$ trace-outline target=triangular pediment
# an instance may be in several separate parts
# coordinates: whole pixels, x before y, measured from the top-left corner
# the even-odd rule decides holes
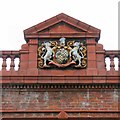
[[[47,28],[37,32],[40,33],[71,33],[82,32],[86,32],[84,31],[83,30],[73,26],[72,25],[67,23],[63,21],[59,22],[57,24],[50,26]]]
[[[64,34],[64,37],[66,36],[65,34],[67,34],[67,37],[74,35],[72,34],[76,35],[75,34],[79,37],[83,36],[84,37],[90,37],[99,38],[100,34],[100,30],[92,26],[78,20],[63,13],[60,14],[49,19],[40,23],[25,30],[24,31],[25,39],[28,40],[29,38],[38,37],[38,38],[41,37],[47,37],[47,38],[52,36],[53,34],[53,37],[58,37],[59,36],[63,34]],[[69,32],[69,36],[68,34]],[[56,36],[55,35],[56,33]]]

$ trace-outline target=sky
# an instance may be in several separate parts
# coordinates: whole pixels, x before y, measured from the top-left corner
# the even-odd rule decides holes
[[[0,50],[17,50],[21,49],[21,45],[26,43],[24,39],[23,30],[24,30],[30,27],[50,18],[58,14],[63,13],[64,13],[81,21],[86,23],[99,29],[101,29],[101,37],[99,41],[99,43],[104,45],[104,49],[109,50],[117,50],[118,48],[118,1],[120,0],[1,0],[0,3]]]

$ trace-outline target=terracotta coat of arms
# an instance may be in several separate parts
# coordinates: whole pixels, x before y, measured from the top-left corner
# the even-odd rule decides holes
[[[60,38],[59,40],[59,44],[57,41],[43,42],[38,48],[38,68],[46,68],[54,66],[64,68],[70,66],[77,68],[85,68],[87,65],[87,51],[86,47],[83,43],[75,41],[68,41],[66,44],[66,38]]]

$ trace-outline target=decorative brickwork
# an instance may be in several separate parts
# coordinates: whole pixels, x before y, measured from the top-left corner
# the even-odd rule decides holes
[[[62,13],[45,21],[25,30],[24,33],[26,44],[22,45],[21,49],[18,51],[2,51],[2,55],[0,56],[3,60],[1,73],[2,75],[2,80],[0,80],[2,87],[1,86],[2,92],[2,111],[2,120],[29,120],[39,120],[43,119],[47,120],[51,119],[52,120],[64,119],[71,120],[75,119],[86,120],[118,120],[120,116],[119,106],[120,102],[119,99],[120,79],[120,51],[114,50],[104,50],[102,45],[98,43],[100,36],[100,30],[87,24],[73,18],[65,14]],[[110,59],[110,70],[106,70],[106,64],[105,60],[108,56]],[[11,58],[10,70],[6,70],[7,64],[6,62],[7,58]],[[114,58],[118,57],[118,70],[115,70]],[[17,57],[19,60],[18,70],[13,69],[16,67],[15,62],[14,62]],[[56,48],[51,52],[46,48],[45,43],[50,44],[51,49]],[[74,47],[78,46],[78,48]],[[77,58],[81,58],[80,60]]]

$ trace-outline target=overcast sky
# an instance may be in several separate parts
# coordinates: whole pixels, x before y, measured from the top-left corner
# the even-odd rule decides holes
[[[30,27],[50,18],[60,13],[64,13],[68,15],[86,23],[95,27],[99,29],[101,29],[101,37],[99,41],[99,43],[103,44],[105,49],[117,50],[118,48],[118,1],[120,0],[1,0],[0,3],[0,50],[18,50],[20,49],[22,44],[25,44],[25,42],[23,34],[23,30],[24,30]]]

